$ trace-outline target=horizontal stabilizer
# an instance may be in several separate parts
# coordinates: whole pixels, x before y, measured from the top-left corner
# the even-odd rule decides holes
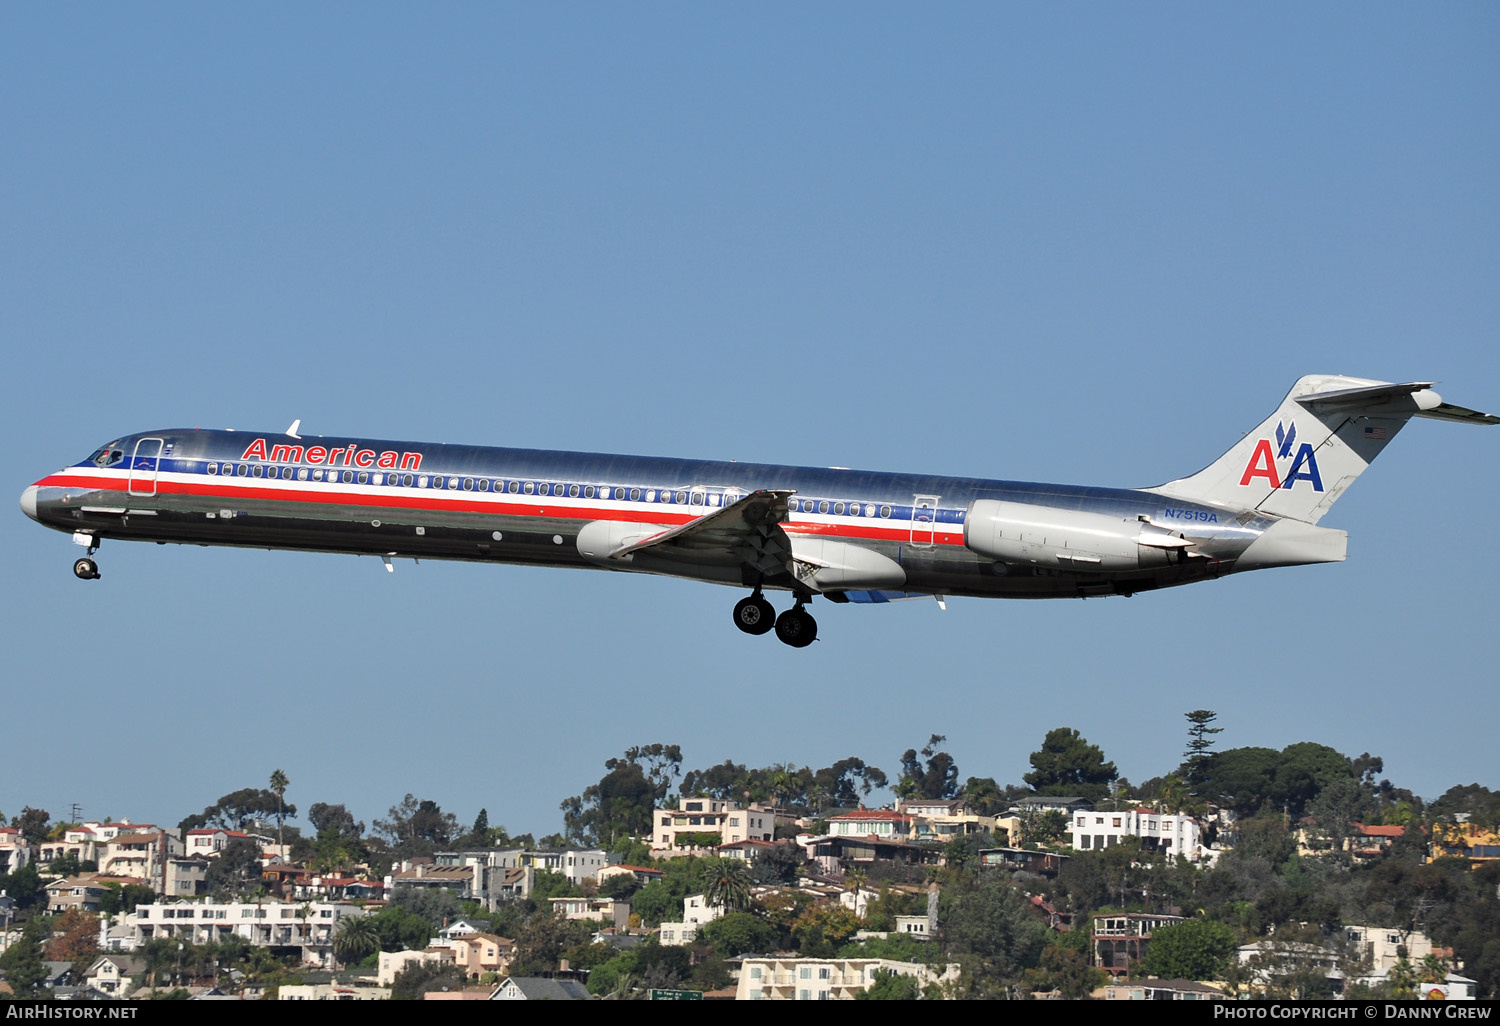
[[[1208,467],[1198,473],[1148,490],[1180,499],[1290,518],[1314,525],[1413,416],[1480,424],[1500,424],[1500,418],[1444,403],[1428,381],[1394,383],[1332,375],[1311,375],[1300,378],[1273,414]]]

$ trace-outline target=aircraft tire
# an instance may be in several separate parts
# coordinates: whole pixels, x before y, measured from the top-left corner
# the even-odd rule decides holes
[[[75,575],[80,579],[85,580],[98,579],[100,575],[96,564],[92,559],[84,557],[75,561],[73,568]]]
[[[775,628],[779,640],[792,647],[801,648],[808,646],[817,638],[817,621],[809,614],[798,608],[794,608],[783,613],[776,619]]]
[[[738,602],[734,608],[733,616],[736,626],[743,632],[753,635],[762,635],[772,630],[775,626],[776,618],[774,607],[762,597],[750,596]]]

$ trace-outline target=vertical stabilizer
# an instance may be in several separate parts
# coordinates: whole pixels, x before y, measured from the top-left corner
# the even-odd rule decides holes
[[[1478,423],[1500,423],[1500,419],[1445,404],[1428,382],[1391,383],[1333,375],[1309,375],[1299,379],[1273,414],[1211,465],[1196,474],[1148,489],[1171,497],[1263,512],[1315,524],[1414,415]]]

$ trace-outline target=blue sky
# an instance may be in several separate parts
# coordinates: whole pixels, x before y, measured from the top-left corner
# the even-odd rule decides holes
[[[1435,380],[1447,400],[1500,411],[1500,74],[1500,8],[1472,5],[946,5],[505,5],[11,6],[0,39],[0,157],[3,479],[13,492],[124,432],[183,425],[355,435],[902,470],[1122,486],[1154,484],[1200,468],[1261,420],[1301,373]],[[636,576],[424,563],[387,575],[369,558],[107,543],[100,582],[74,580],[70,541],[13,513],[0,519],[9,565],[0,602],[7,686],[0,806],[172,822],[283,767],[293,803],[344,802],[368,822],[410,791],[458,814],[540,834],[560,827],[557,802],[601,777],[604,760],[637,743],[680,743],[688,766],[863,758],[894,774],[901,752],[943,732],[962,773],[1017,783],[1047,729],[1075,726],[1136,782],[1176,766],[1190,708],[1218,710],[1222,747],[1315,741],[1385,756],[1388,777],[1431,798],[1457,782],[1500,786],[1493,581],[1500,566],[1483,518],[1496,504],[1500,431],[1417,421],[1323,522],[1350,531],[1348,563],[1268,572],[1127,600],[821,608],[821,641],[801,652],[732,629],[733,590]]]

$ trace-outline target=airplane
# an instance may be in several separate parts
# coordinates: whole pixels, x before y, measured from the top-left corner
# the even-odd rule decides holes
[[[1155,487],[1122,489],[756,464],[301,436],[297,420],[282,434],[175,428],[123,436],[24,489],[20,503],[26,515],[88,548],[73,566],[79,579],[99,579],[95,553],[105,538],[378,555],[388,571],[397,557],[609,569],[671,576],[751,589],[733,608],[734,625],[749,635],[774,632],[787,645],[804,648],[817,638],[817,622],[805,607],[817,595],[836,603],[955,596],[1045,598],[1126,595],[1258,569],[1340,561],[1346,556],[1347,532],[1316,526],[1328,509],[1412,417],[1494,425],[1500,418],[1445,403],[1428,382],[1393,383],[1333,375],[1301,377],[1272,415],[1205,469]],[[777,615],[767,591],[790,592],[794,604]]]

